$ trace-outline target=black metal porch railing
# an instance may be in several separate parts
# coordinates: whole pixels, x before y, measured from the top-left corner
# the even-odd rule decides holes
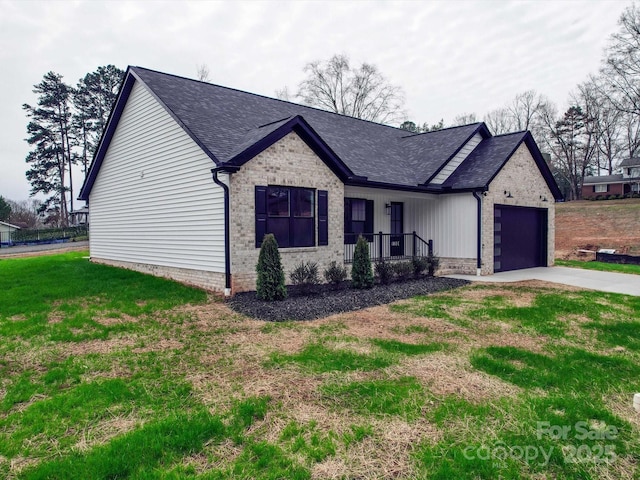
[[[371,261],[386,260],[399,260],[410,259],[416,257],[425,257],[433,254],[433,240],[424,241],[415,231],[411,233],[393,234],[380,232],[378,233],[366,233],[360,234],[369,242],[369,250]],[[352,261],[358,235],[349,234],[345,234],[344,257],[344,263],[351,263]]]

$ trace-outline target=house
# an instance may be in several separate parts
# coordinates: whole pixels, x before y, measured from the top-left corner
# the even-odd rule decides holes
[[[419,134],[258,95],[137,67],[128,67],[118,98],[80,194],[91,210],[90,259],[167,277],[228,293],[255,289],[256,267],[262,237],[271,231],[277,238],[286,274],[302,261],[316,261],[321,271],[332,262],[350,263],[356,237],[361,233],[369,240],[371,256],[397,259],[426,254],[429,239],[441,261],[441,272],[479,274],[553,264],[554,256],[554,201],[562,196],[530,132],[492,136],[483,122]]]
[[[89,210],[87,205],[78,209],[73,210],[70,214],[70,225],[75,226],[87,225],[89,222]]]
[[[6,222],[0,221],[0,246],[8,246],[12,244],[12,233],[16,231],[16,230],[20,230],[20,227]]]
[[[601,176],[589,176],[584,178],[582,189],[582,198],[585,199],[600,197],[607,197],[611,195],[617,195],[640,194],[640,157],[631,157],[622,161],[619,166],[622,170],[621,174]]]

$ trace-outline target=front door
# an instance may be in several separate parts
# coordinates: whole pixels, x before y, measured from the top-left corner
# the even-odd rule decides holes
[[[399,202],[391,202],[390,248],[390,256],[394,257],[399,256],[404,256],[404,240],[403,207],[403,203]]]

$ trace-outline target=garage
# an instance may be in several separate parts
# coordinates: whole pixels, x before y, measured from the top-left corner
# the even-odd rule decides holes
[[[494,205],[494,272],[499,272],[543,266],[547,266],[547,209],[501,205]]]

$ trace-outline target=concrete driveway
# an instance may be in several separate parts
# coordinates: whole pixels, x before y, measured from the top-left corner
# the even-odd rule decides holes
[[[620,293],[629,295],[640,296],[640,275],[616,273],[565,267],[540,267],[499,273],[489,276],[450,275],[451,278],[460,278],[472,281],[491,282],[514,282],[528,280],[539,280],[606,292]]]

